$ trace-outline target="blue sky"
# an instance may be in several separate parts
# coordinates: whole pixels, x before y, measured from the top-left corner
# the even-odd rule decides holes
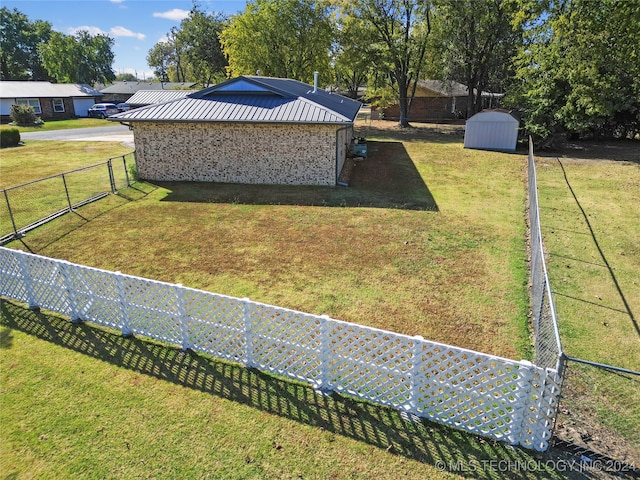
[[[29,17],[31,21],[39,19],[50,22],[54,30],[70,35],[81,28],[94,33],[108,33],[115,41],[113,49],[115,56],[113,67],[116,74],[123,73],[137,74],[139,78],[154,75],[146,62],[147,52],[185,17],[192,6],[192,0],[2,0],[0,4],[10,9],[15,8]],[[221,12],[231,15],[243,11],[247,0],[199,0],[203,10]]]

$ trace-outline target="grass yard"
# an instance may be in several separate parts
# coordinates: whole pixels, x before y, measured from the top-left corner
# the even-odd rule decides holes
[[[548,252],[550,280],[560,320],[561,337],[565,351],[571,356],[640,371],[640,239],[640,156],[637,142],[622,143],[613,148],[596,144],[582,144],[582,149],[568,149],[552,155],[543,154],[537,157],[542,229],[545,245]]]
[[[270,187],[204,184],[138,184],[112,205],[100,208],[100,202],[57,220],[8,245],[57,258],[319,314],[513,358],[531,358],[525,242],[525,155],[464,150],[459,133],[439,133],[424,126],[406,133],[379,122],[362,127],[372,153],[366,161],[356,163],[349,188]],[[510,473],[479,466],[482,461],[536,462],[539,456],[432,424],[407,422],[392,410],[338,397],[318,397],[306,386],[138,339],[131,339],[88,325],[79,325],[2,301],[2,319],[1,470],[18,478],[367,478],[503,478]],[[514,478],[562,478],[564,474],[542,469],[513,472]],[[7,176],[20,177],[20,162],[7,169]]]
[[[78,142],[36,141],[30,140],[24,145],[16,147],[3,149],[0,152],[0,189],[20,184],[83,167],[107,161],[111,157],[119,156],[129,153],[132,149],[117,142]]]
[[[76,118],[78,119],[58,120],[52,120],[46,121],[43,125],[30,127],[28,126],[15,126],[4,123],[0,124],[0,130],[13,128],[17,128],[21,133],[32,132],[67,129],[71,129],[95,127],[109,126],[113,125],[108,120],[93,118]]]

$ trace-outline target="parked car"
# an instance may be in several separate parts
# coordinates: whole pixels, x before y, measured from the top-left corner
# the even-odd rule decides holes
[[[116,105],[119,112],[123,112],[127,111],[131,109],[131,107],[129,104],[125,103],[120,103]]]
[[[118,107],[114,104],[110,103],[99,103],[94,105],[88,109],[88,113],[89,117],[99,118],[103,119],[111,115],[119,113]]]

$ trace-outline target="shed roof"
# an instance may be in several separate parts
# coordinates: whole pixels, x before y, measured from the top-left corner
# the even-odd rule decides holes
[[[312,86],[295,80],[267,77],[241,76],[190,94],[187,97],[165,103],[143,107],[109,117],[110,121],[183,122],[304,123],[339,124],[352,124],[362,103],[318,88],[315,92]]]
[[[188,94],[196,92],[193,90],[139,90],[131,97],[127,101],[128,104],[135,105],[149,105],[167,102],[186,97]]]
[[[51,98],[74,97],[100,97],[104,95],[97,90],[86,84],[54,84],[50,82],[20,81],[2,81],[0,84],[0,98]]]
[[[511,123],[517,125],[519,124],[519,121],[510,111],[502,109],[486,109],[477,113],[471,117],[466,121],[467,123],[482,122],[491,122],[498,123],[502,122]]]

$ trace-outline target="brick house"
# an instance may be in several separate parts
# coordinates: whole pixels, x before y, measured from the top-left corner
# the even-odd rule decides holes
[[[446,82],[435,80],[422,80],[417,83],[416,92],[411,104],[409,115],[409,121],[422,122],[442,122],[458,120],[466,116],[468,93],[466,86],[456,82]],[[483,108],[495,108],[504,95],[487,92],[482,92]],[[398,120],[400,113],[399,105],[395,104],[383,110],[384,118],[388,120]]]
[[[170,181],[205,181],[231,183],[309,185],[336,185],[353,135],[353,124],[361,103],[291,79],[249,76],[241,76],[190,94],[184,98],[136,109],[109,117],[109,120],[132,125],[136,150],[136,162],[139,176],[147,180]]]
[[[101,101],[102,94],[87,84],[55,84],[48,82],[20,81],[1,81],[0,86],[0,114],[4,122],[10,120],[10,109],[13,104],[24,104],[31,105],[37,115],[44,119],[64,119],[87,116],[87,111],[92,105]]]

